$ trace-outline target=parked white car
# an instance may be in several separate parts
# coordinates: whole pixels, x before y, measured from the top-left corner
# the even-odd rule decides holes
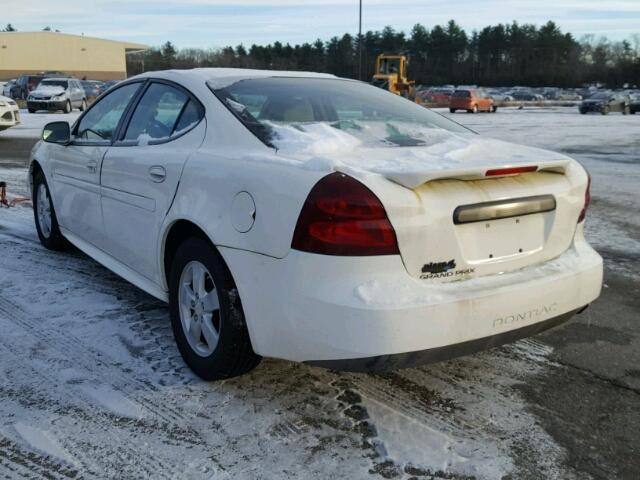
[[[79,80],[71,78],[52,78],[44,78],[35,89],[30,92],[27,98],[27,108],[30,113],[34,113],[39,110],[46,110],[50,111],[61,110],[65,113],[70,113],[76,107],[81,111],[85,110],[87,106],[87,101],[86,94],[82,85]]]
[[[589,176],[576,161],[557,153],[485,139],[446,118],[405,99],[363,83],[320,74],[225,69],[150,72],[122,82],[97,101],[70,127],[65,121],[46,125],[42,141],[35,147],[29,171],[37,230],[42,244],[53,250],[65,248],[66,240],[147,293],[168,302],[175,339],[187,364],[204,379],[219,379],[248,372],[264,355],[344,370],[365,371],[405,367],[466,354],[531,335],[568,319],[598,297],[602,283],[602,259],[586,242],[582,231],[589,198]]]
[[[20,117],[19,108],[16,102],[10,98],[4,96],[0,96],[0,131],[7,129],[16,125],[20,123]]]

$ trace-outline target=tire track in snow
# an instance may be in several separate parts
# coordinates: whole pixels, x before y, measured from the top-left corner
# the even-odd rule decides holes
[[[79,472],[76,469],[64,466],[53,462],[47,457],[31,451],[26,450],[14,442],[0,434],[0,468],[3,478],[8,479],[12,478],[19,479],[36,478],[63,479],[70,479],[77,478]]]
[[[15,237],[25,240],[18,242],[11,240],[16,247],[24,247],[26,242],[34,244],[38,248],[29,250],[28,257],[42,267],[47,267],[58,272],[67,271],[76,276],[82,276],[85,280],[85,285],[96,286],[95,290],[131,300],[137,314],[126,313],[128,327],[137,333],[136,339],[145,341],[144,346],[132,345],[125,338],[121,338],[122,343],[136,357],[143,357],[151,369],[160,376],[159,385],[189,384],[199,380],[188,368],[176,348],[168,319],[168,311],[164,308],[158,307],[159,301],[153,299],[152,303],[140,302],[140,297],[147,295],[134,289],[122,290],[125,281],[82,253],[53,253],[43,248],[37,239],[30,239],[20,236]],[[23,266],[3,265],[3,269],[10,270],[20,274],[24,274]],[[163,310],[160,314],[150,318],[145,314],[151,310]],[[0,235],[14,236],[15,235],[0,230]],[[166,351],[167,345],[173,349],[171,353]],[[99,271],[104,271],[104,275],[95,275]],[[156,335],[161,329],[163,334]]]
[[[104,478],[105,465],[99,465],[91,451],[99,448],[102,452],[100,458],[108,460],[113,464],[122,466],[133,465],[136,470],[130,473],[147,476],[152,475],[156,478],[172,478],[175,474],[175,465],[169,464],[147,451],[141,452],[136,449],[137,443],[131,443],[126,430],[132,427],[139,427],[142,421],[123,417],[105,410],[76,391],[73,384],[68,388],[61,388],[60,383],[53,381],[49,375],[33,366],[31,362],[22,362],[25,350],[16,345],[7,343],[0,344],[0,348],[9,354],[3,356],[13,371],[28,379],[38,378],[38,388],[48,393],[47,405],[39,399],[25,398],[29,393],[19,390],[14,393],[20,395],[25,402],[37,407],[37,413],[48,411],[51,416],[56,417],[63,411],[67,416],[71,410],[73,423],[80,417],[82,427],[79,433],[100,432],[100,444],[94,445],[73,440],[75,435],[68,435],[64,438],[56,438],[64,452],[72,459],[72,463],[85,475],[91,475],[97,478]],[[145,433],[164,432],[163,425],[145,425]],[[65,466],[49,460],[50,463],[64,470]],[[66,425],[66,430],[75,428],[75,425]],[[4,312],[0,303],[0,313]],[[104,442],[104,437],[108,438],[109,442]],[[104,456],[104,450],[109,454]],[[158,474],[158,468],[162,473]]]
[[[40,318],[15,302],[6,298],[0,290],[0,314],[4,314],[8,320],[20,325],[32,335],[40,339],[47,347],[55,350],[64,355],[69,355],[75,362],[72,367],[84,369],[94,379],[108,379],[110,386],[132,402],[138,405],[141,410],[146,410],[152,415],[168,423],[179,423],[185,420],[184,415],[174,408],[156,401],[145,396],[143,402],[136,401],[131,398],[141,395],[157,393],[159,389],[149,382],[138,380],[129,373],[124,371],[117,361],[110,358],[106,353],[93,351],[79,339],[70,333],[63,335],[56,330],[50,329],[44,332],[41,327],[46,324],[46,319]]]

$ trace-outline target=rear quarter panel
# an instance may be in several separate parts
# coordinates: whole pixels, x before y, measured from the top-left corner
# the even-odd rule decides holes
[[[162,260],[164,253],[164,240],[171,226],[178,220],[188,220],[199,226],[209,237],[215,245],[254,252],[278,258],[286,256],[289,251],[294,229],[303,204],[310,190],[317,181],[329,172],[309,170],[287,164],[274,153],[247,153],[242,156],[231,150],[225,151],[204,148],[192,155],[186,163],[173,205],[164,223],[164,236],[159,254]],[[232,215],[235,196],[241,192],[249,192],[255,204],[255,220],[250,229],[243,234],[233,226]]]

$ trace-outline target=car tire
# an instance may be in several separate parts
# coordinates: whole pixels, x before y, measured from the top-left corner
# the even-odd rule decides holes
[[[601,114],[604,115],[608,115],[610,111],[610,107],[608,106],[606,106],[602,108]]]
[[[471,108],[471,113],[478,113],[478,107],[477,105],[473,105],[472,110]]]
[[[69,249],[69,244],[60,231],[49,188],[44,175],[41,171],[34,174],[32,199],[35,223],[37,232],[40,242],[45,248],[55,251],[61,251]]]
[[[580,114],[585,115],[587,113],[586,110],[582,109],[579,109]]]
[[[83,99],[79,108],[79,109],[81,112],[85,111],[87,107],[86,101],[87,100]]]
[[[497,106],[493,105],[491,107],[491,113],[496,113],[498,108]]]
[[[169,304],[172,327],[177,346],[184,360],[194,373],[205,380],[219,380],[244,374],[257,366],[261,359],[253,350],[237,288],[230,272],[220,254],[209,241],[193,236],[179,246],[172,260],[169,279]]]
[[[34,109],[28,109],[28,112],[32,114],[36,112],[36,110]]]
[[[625,115],[631,114],[630,113],[630,107],[628,106],[624,106],[622,110],[622,114]]]
[[[452,108],[449,109],[449,110],[452,114],[456,112],[456,109]]]
[[[65,114],[68,114],[72,112],[72,106],[70,101],[67,101],[66,105],[65,103],[65,107],[64,110],[63,110]]]

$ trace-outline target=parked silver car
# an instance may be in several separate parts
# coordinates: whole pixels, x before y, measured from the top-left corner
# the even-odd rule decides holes
[[[87,106],[87,100],[85,92],[79,80],[68,78],[45,78],[40,83],[37,88],[30,92],[27,99],[27,108],[30,113],[34,113],[38,110],[46,110],[50,111],[61,110],[69,114],[73,108],[79,108],[80,111],[84,111]]]
[[[14,87],[16,83],[16,79],[12,79],[8,81],[3,85],[3,89],[1,95],[5,97],[11,98],[11,91],[13,87]]]

